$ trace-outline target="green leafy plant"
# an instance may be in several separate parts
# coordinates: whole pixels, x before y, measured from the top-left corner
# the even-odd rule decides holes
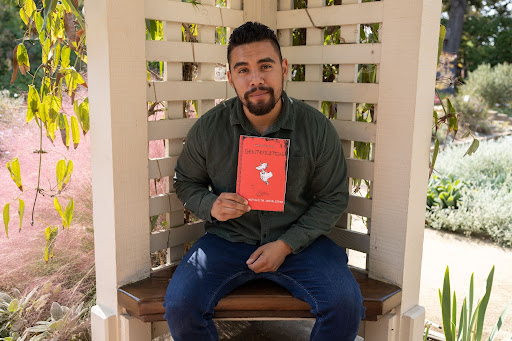
[[[39,147],[33,152],[39,155],[37,184],[35,188],[22,184],[21,170],[19,160],[26,151],[17,156],[6,165],[13,181],[21,192],[19,196],[3,206],[3,219],[6,233],[8,237],[10,217],[10,205],[18,200],[18,212],[21,230],[25,206],[22,196],[26,196],[30,192],[35,193],[32,208],[31,224],[34,225],[34,213],[38,196],[41,195],[53,197],[58,204],[57,198],[67,198],[69,203],[64,212],[59,211],[60,205],[54,205],[62,218],[62,227],[69,227],[73,214],[73,199],[64,195],[65,188],[71,179],[74,164],[65,157],[56,163],[56,184],[45,189],[41,185],[42,155],[55,151],[43,149],[43,136],[46,136],[54,145],[59,131],[63,142],[68,149],[72,139],[75,150],[80,143],[80,132],[85,135],[89,130],[89,111],[88,98],[81,98],[77,91],[79,86],[87,89],[87,85],[81,74],[77,71],[77,67],[87,63],[85,24],[83,14],[74,0],[50,0],[42,2],[42,7],[38,8],[33,0],[20,1],[19,15],[25,26],[24,36],[14,49],[12,63],[13,68],[11,84],[18,78],[18,72],[32,79],[28,89],[26,122],[36,122],[40,132]],[[52,249],[57,235],[58,228],[47,222],[40,222],[47,226],[45,233],[47,244],[45,251],[45,260],[48,261],[53,255]],[[42,52],[40,63],[37,67],[31,65],[25,42],[30,42],[32,46],[38,45]],[[74,113],[66,112],[62,105],[64,91],[73,105]]]
[[[457,208],[458,206],[458,202],[461,196],[460,188],[464,185],[460,179],[456,179],[452,176],[446,177],[440,177],[435,175],[429,179],[427,194],[427,208],[430,209],[434,206],[441,208],[446,208],[450,207]]]
[[[451,295],[449,271],[447,266],[444,278],[443,289],[439,289],[439,297],[442,310],[443,330],[447,341],[478,341],[482,340],[483,327],[492,287],[494,272],[494,265],[488,276],[486,286],[486,291],[483,297],[474,304],[474,275],[471,276],[469,294],[469,299],[464,298],[461,311],[457,318],[457,301],[455,292]],[[489,337],[488,341],[494,340],[500,329],[507,314],[512,301],[511,301],[504,310],[493,328]],[[457,320],[458,322],[458,330],[457,327]]]
[[[30,315],[39,316],[46,311],[44,309],[48,301],[50,295],[46,293],[44,288],[36,287],[26,295],[21,294],[16,288],[13,296],[0,291],[0,340],[5,341],[23,341],[28,340],[32,341],[49,340],[76,340],[85,339],[83,336],[87,333],[84,319],[87,311],[84,307],[82,302],[70,308],[63,306],[56,302],[53,302],[49,311],[50,315],[47,319],[30,324]]]

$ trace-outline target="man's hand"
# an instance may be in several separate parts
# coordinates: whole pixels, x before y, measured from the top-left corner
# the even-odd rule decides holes
[[[277,270],[284,261],[287,255],[291,253],[292,251],[291,247],[282,240],[277,240],[261,246],[254,252],[253,252],[247,261],[248,267],[256,273],[265,272],[273,272]]]
[[[247,212],[251,210],[246,199],[235,193],[230,193],[224,192],[219,195],[215,201],[211,209],[211,216],[215,218],[220,221],[225,221],[231,219],[237,218],[241,216]]]

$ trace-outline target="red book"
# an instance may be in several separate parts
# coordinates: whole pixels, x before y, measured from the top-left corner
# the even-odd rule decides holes
[[[289,146],[290,140],[273,138],[256,137],[241,135],[240,138],[238,162],[236,193],[248,200],[250,208],[254,210],[273,211],[284,211],[284,206],[286,187]]]

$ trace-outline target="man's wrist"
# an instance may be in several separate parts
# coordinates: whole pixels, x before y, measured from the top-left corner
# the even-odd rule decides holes
[[[291,254],[293,250],[292,249],[286,242],[280,239],[279,239],[275,242],[278,242],[281,246],[284,251],[285,249],[286,255],[287,255]]]

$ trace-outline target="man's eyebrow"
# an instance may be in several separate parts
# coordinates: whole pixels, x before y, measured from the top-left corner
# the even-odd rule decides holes
[[[268,57],[258,60],[258,64],[262,63],[271,62],[269,63],[274,63],[274,64],[276,63],[275,60],[269,57]]]
[[[275,60],[269,57],[267,57],[262,59],[261,59],[257,62],[258,64],[265,63],[271,63],[276,64]],[[234,64],[233,69],[235,69],[238,67],[245,66],[249,64],[246,62],[241,61]]]
[[[233,69],[236,69],[237,67],[249,65],[248,64],[247,62],[237,62],[233,67]]]

